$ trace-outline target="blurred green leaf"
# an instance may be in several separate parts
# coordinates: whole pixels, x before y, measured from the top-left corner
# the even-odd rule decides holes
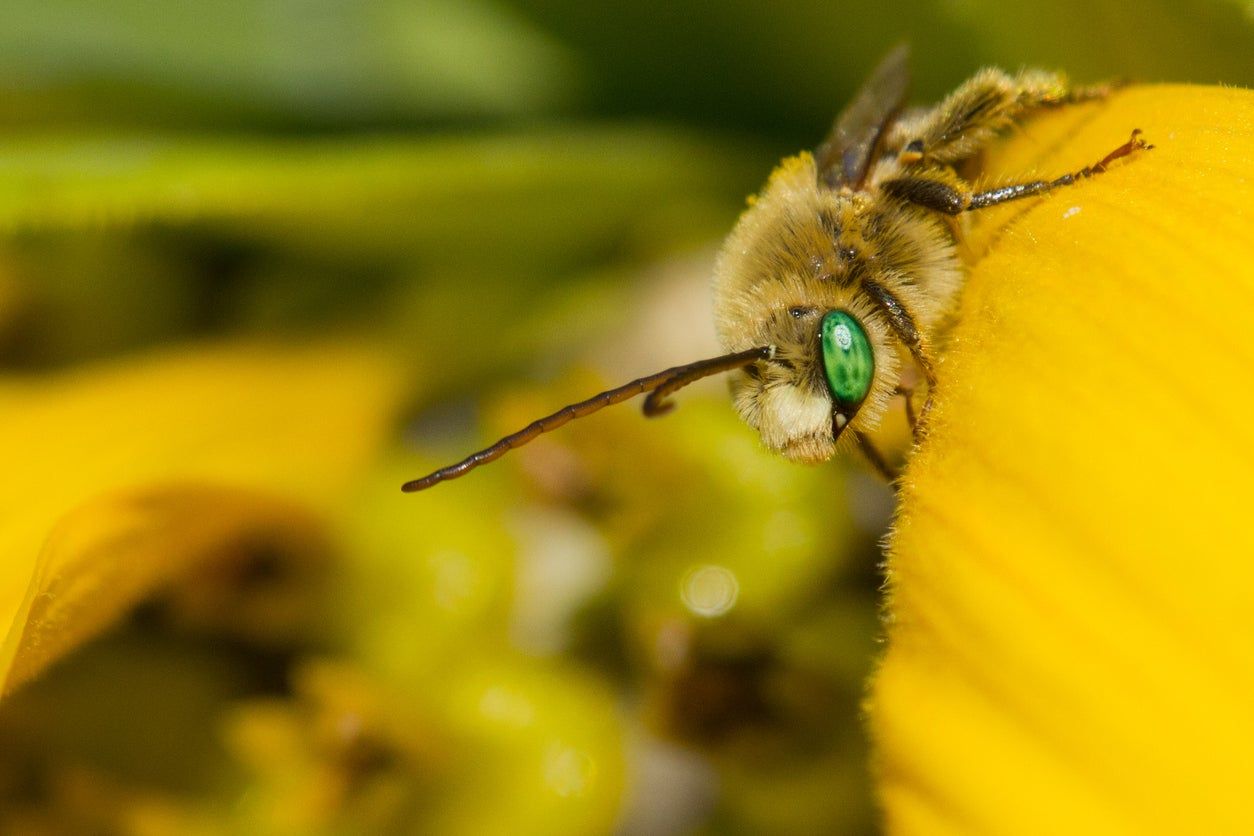
[[[598,281],[625,276],[600,267],[608,258],[624,264],[707,239],[728,224],[751,176],[743,154],[680,134],[640,128],[606,128],[477,137],[310,140],[31,136],[0,141],[0,276],[9,284],[10,309],[0,325],[0,357],[27,365],[93,356],[191,333],[337,327],[391,322],[395,337],[416,352],[521,357],[524,343],[467,344],[464,323],[476,320],[516,330],[538,325],[542,308],[585,298],[562,290],[577,275]]]
[[[298,235],[310,218],[326,218],[360,233],[408,239],[411,246],[448,244],[450,240],[492,242],[492,246],[441,252],[458,259],[494,252],[503,263],[512,255],[511,244],[555,238],[569,242],[639,215],[656,200],[699,190],[725,195],[750,181],[733,156],[709,143],[672,133],[642,129],[580,129],[495,136],[470,136],[427,139],[394,138],[279,140],[158,137],[11,136],[0,142],[0,230],[110,226],[124,228],[140,222],[182,222],[229,219],[285,223],[285,231]],[[319,239],[337,230],[330,224],[305,236]]]
[[[116,123],[215,125],[241,123],[297,126],[498,116],[550,110],[570,97],[574,84],[569,56],[552,40],[500,4],[484,0],[426,0],[422,2],[330,0],[228,0],[149,3],[142,0],[12,0],[5,6],[5,26],[0,29],[0,86],[5,92],[0,112],[9,121],[100,121]]]

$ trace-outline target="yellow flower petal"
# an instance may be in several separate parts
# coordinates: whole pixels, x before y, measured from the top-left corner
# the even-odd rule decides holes
[[[1254,463],[1249,437],[1254,363],[1254,93],[1231,88],[1152,87],[1131,89],[1102,104],[1058,111],[1033,121],[992,161],[997,172],[1057,174],[1095,161],[1139,127],[1157,148],[1117,164],[1101,177],[1039,200],[1008,205],[983,219],[971,242],[988,253],[971,273],[954,339],[944,359],[933,432],[911,464],[890,556],[891,588],[889,647],[870,699],[882,797],[891,833],[1251,832],[1254,822],[1248,791],[1254,738],[1254,538],[1248,511]]]
[[[292,349],[236,345],[93,367],[38,381],[0,381],[0,433],[6,476],[0,485],[0,624],[6,632],[0,651],[0,693],[7,693],[112,621],[145,594],[239,538],[259,530],[278,536],[298,536],[310,526],[290,502],[317,509],[332,502],[378,447],[397,396],[397,375],[384,361],[363,350],[342,348]],[[263,499],[261,492],[288,500]]]

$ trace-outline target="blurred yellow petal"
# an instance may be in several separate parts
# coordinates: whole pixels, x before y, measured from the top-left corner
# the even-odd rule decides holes
[[[870,699],[882,797],[890,832],[913,833],[1205,832],[1232,833],[1254,830],[1248,791],[1254,741],[1254,533],[1248,521],[1254,454],[1249,442],[1254,354],[1254,94],[1233,88],[1154,87],[1129,89],[1104,104],[1062,110],[1033,121],[990,162],[994,172],[1062,173],[1098,159],[1139,127],[1157,148],[1115,165],[1107,174],[1041,200],[1012,204],[982,218],[971,243],[986,252],[971,274],[954,339],[944,359],[933,432],[911,464],[892,547],[889,646]]]
[[[6,473],[0,489],[0,628],[6,631],[0,651],[0,692],[7,693],[118,617],[143,596],[209,556],[259,531],[282,537],[309,536],[308,510],[331,507],[378,449],[397,400],[399,378],[390,365],[364,349],[334,347],[291,349],[251,345],[201,349],[86,368],[45,379],[0,381],[0,436]]]

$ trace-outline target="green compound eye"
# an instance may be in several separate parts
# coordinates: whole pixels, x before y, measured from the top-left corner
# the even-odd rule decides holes
[[[868,393],[874,375],[874,357],[872,347],[862,327],[851,314],[838,310],[829,312],[823,317],[820,328],[820,338],[825,373],[828,385],[836,405],[850,411],[858,406]]]

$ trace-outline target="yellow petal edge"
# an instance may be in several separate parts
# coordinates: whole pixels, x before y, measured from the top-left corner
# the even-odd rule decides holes
[[[6,695],[118,619],[146,596],[209,559],[262,536],[297,545],[317,539],[314,512],[331,509],[375,455],[390,428],[400,389],[400,376],[391,364],[368,349],[348,346],[293,347],[234,345],[195,348],[89,366],[54,376],[30,380],[0,380],[0,442],[7,474],[0,487],[0,695]]]
[[[1138,127],[1156,148],[1116,164],[1101,177],[1041,199],[997,208],[971,233],[972,246],[985,254],[971,271],[953,341],[944,356],[933,430],[909,466],[889,558],[888,649],[873,683],[869,708],[880,794],[889,833],[1254,833],[1254,508],[1254,448],[1249,427],[1254,408],[1254,92],[1235,89],[1159,85],[1128,89],[1099,104],[1065,109],[1032,120],[989,161],[996,176],[1055,175],[1098,160]]]

